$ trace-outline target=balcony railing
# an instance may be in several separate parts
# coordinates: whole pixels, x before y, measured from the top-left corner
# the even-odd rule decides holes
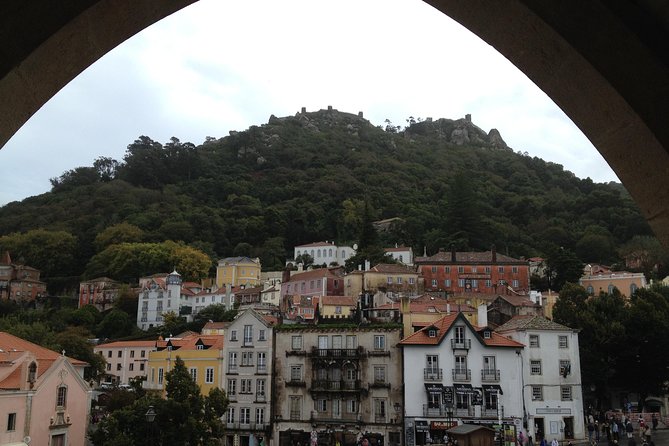
[[[286,381],[285,384],[288,387],[305,387],[306,385],[305,381],[302,379],[293,379]]]
[[[301,415],[300,411],[291,410],[289,414],[290,420],[299,420],[301,419]]]
[[[267,398],[265,393],[256,393],[256,399],[255,397],[256,402],[266,402],[266,398]]]
[[[446,417],[449,415],[449,411],[452,417],[454,413],[454,409],[445,405],[437,405],[423,404],[423,416],[428,417]]]
[[[475,416],[475,409],[474,405],[466,408],[456,408],[454,411],[454,416],[459,417],[470,417]]]
[[[425,368],[424,371],[424,380],[427,381],[442,381],[443,377],[442,369],[440,368]]]
[[[228,373],[238,373],[238,366],[235,364],[229,364],[228,367]]]
[[[482,369],[481,372],[481,381],[484,382],[499,382],[500,380],[500,370],[498,369]]]
[[[267,427],[267,423],[260,423],[250,422],[246,423],[237,421],[235,422],[227,422],[225,426],[229,429],[254,430],[255,431],[264,431]]]
[[[311,353],[311,357],[326,358],[358,358],[363,355],[363,351],[362,347],[357,348],[353,349],[340,348],[330,349],[324,349],[313,347]]]
[[[361,381],[357,380],[352,381],[342,380],[338,381],[326,380],[313,380],[311,386],[311,391],[359,391],[361,388]]]
[[[356,413],[348,413],[344,412],[336,413],[332,413],[331,411],[325,412],[311,411],[311,421],[334,422],[348,421],[349,422],[355,422],[361,419],[360,414]]]
[[[257,367],[257,373],[259,374],[263,374],[267,373],[267,366],[264,364],[259,364]]]
[[[485,405],[482,409],[481,413],[482,417],[489,418],[497,418],[498,416],[498,410],[495,408],[486,408]],[[504,418],[504,408],[500,407],[499,411],[499,415]]]
[[[469,369],[452,369],[452,377],[453,381],[464,381],[468,382],[471,381],[471,370]]]
[[[469,350],[471,347],[471,339],[451,339],[451,345],[452,349],[464,349]]]

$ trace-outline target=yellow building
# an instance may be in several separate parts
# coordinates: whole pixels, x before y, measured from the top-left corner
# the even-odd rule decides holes
[[[597,296],[603,292],[610,294],[616,289],[625,297],[630,297],[638,288],[646,288],[648,285],[643,273],[635,273],[623,271],[613,271],[597,273],[588,271],[579,279],[579,283],[589,294]]]
[[[418,279],[419,275],[415,267],[398,264],[379,264],[364,271],[354,271],[346,276],[345,281],[345,295],[358,296],[363,290],[374,293],[379,291],[397,293],[415,294],[418,290]]]
[[[218,261],[216,276],[216,285],[219,289],[231,284],[232,287],[245,286],[257,286],[261,284],[260,278],[261,270],[261,266],[259,258],[240,257],[228,257]]]
[[[202,335],[195,333],[189,333],[180,337],[173,337],[156,341],[156,350],[149,353],[147,380],[144,384],[144,388],[152,390],[159,390],[165,393],[166,382],[166,374],[172,369],[178,355],[183,361],[185,365],[200,388],[203,395],[207,395],[212,388],[220,387],[223,373],[223,335]]]
[[[322,318],[328,318],[336,319],[340,318],[349,318],[352,316],[352,312],[356,309],[356,299],[350,296],[322,296],[319,301],[319,312]]]

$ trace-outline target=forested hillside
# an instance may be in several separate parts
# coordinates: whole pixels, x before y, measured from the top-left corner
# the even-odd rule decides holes
[[[588,179],[579,179],[561,166],[509,149],[495,129],[487,134],[466,119],[414,122],[401,132],[390,124],[383,130],[360,117],[330,109],[283,118],[271,117],[268,123],[217,140],[210,138],[199,146],[173,139],[163,145],[143,135],[129,145],[123,161],[100,157],[92,166],[75,168],[52,180],[52,192],[0,207],[0,249],[10,249],[13,258],[42,269],[45,280],[53,279],[62,286],[101,274],[125,281],[153,271],[132,271],[133,263],[118,264],[118,259],[139,252],[155,252],[160,259],[152,265],[158,269],[172,260],[175,250],[197,248],[213,259],[233,255],[254,255],[262,258],[263,269],[280,268],[295,245],[319,240],[356,241],[367,201],[376,220],[398,217],[402,219],[381,235],[384,243],[411,245],[417,253],[434,253],[439,247],[487,251],[494,243],[499,251],[515,257],[547,256],[560,247],[574,252],[584,262],[619,263],[621,251],[632,252],[641,245],[660,250],[649,228],[625,190],[618,184],[597,184]],[[193,279],[202,268],[194,267]],[[178,242],[166,247],[165,240]]]

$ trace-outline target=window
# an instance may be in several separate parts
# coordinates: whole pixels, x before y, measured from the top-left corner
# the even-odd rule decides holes
[[[122,352],[120,349],[117,353],[117,357],[120,358],[122,357]]]
[[[409,280],[409,284],[412,285],[415,283],[415,278],[411,277],[407,280]]]
[[[464,273],[464,266],[458,266],[457,270],[459,274],[460,273]]]
[[[490,274],[491,272],[491,268],[490,266],[486,266],[485,269],[484,268],[486,274]]]
[[[10,413],[8,414],[7,423],[7,431],[14,431],[16,427],[16,413]]]
[[[518,273],[518,268],[517,266],[513,266],[512,269],[512,273]]]
[[[530,347],[535,348],[539,348],[540,346],[539,339],[539,335],[529,335],[529,343]]]
[[[488,279],[486,279],[485,282],[485,286],[488,287],[492,287],[492,280]]]
[[[519,280],[515,279],[513,279],[512,282],[512,287],[515,288],[519,288],[520,284],[519,285]]]
[[[542,373],[541,360],[531,360],[530,363],[530,373],[533,375],[541,375]]]
[[[106,369],[107,371],[111,371],[111,363],[107,363],[106,365]]]
[[[251,325],[245,325],[244,328],[244,336],[243,345],[252,345],[253,339],[253,326]]]
[[[235,415],[235,408],[233,407],[228,407],[228,411],[227,422],[231,424],[234,423]]]
[[[374,383],[377,384],[385,384],[386,382],[386,367],[382,365],[378,366],[374,366]]]
[[[426,368],[428,373],[436,373],[438,370],[439,366],[438,359],[438,355],[427,355],[426,358]]]
[[[62,385],[57,388],[57,395],[56,406],[59,407],[66,407],[67,397],[67,387]]]
[[[130,358],[134,358],[135,356],[135,352],[136,351],[132,350],[130,352]]]
[[[230,341],[237,341],[237,331],[235,330],[231,330],[230,337]]]
[[[374,338],[374,349],[377,350],[385,350],[385,335],[375,335]]]
[[[190,368],[190,375],[193,381],[197,382],[197,368]]]
[[[561,376],[565,378],[569,375],[571,374],[571,367],[570,360],[560,360],[559,363],[559,371]]]
[[[348,414],[349,413],[357,413],[358,411],[358,401],[356,400],[348,400],[346,405]]]
[[[489,390],[485,392],[485,408],[488,409],[497,409],[498,398],[498,394],[496,390]]]
[[[431,268],[431,272],[434,273],[438,272],[437,271],[437,267],[436,266],[432,266]]]
[[[349,349],[353,349],[357,348],[357,339],[356,335],[347,335],[346,338],[346,348]]]
[[[321,412],[326,412],[327,410],[327,400],[323,399],[316,399],[318,400],[314,400],[315,408],[316,411]]]
[[[467,374],[468,370],[467,369],[467,357],[462,355],[458,355],[460,356],[455,356],[455,373],[459,375],[466,374]]]
[[[568,338],[566,335],[562,335],[558,337],[558,340],[559,348],[568,348]]]
[[[346,369],[345,373],[345,377],[347,381],[353,381],[357,379],[357,372],[355,368],[351,367],[350,367]]]
[[[444,269],[444,271],[446,274],[450,274],[451,270],[451,267],[449,266],[445,266]]]
[[[498,273],[504,273],[504,268],[503,266],[499,266],[498,269]]]
[[[236,372],[237,370],[237,352],[229,352],[228,371],[231,372]]]
[[[465,327],[460,325],[455,327],[455,336],[454,336],[456,345],[457,344],[464,344],[465,340]]]
[[[260,379],[256,380],[256,394],[259,395],[265,395],[266,383],[267,382],[263,379]]]
[[[258,341],[265,341],[266,339],[266,331],[265,329],[261,329],[259,330]]]
[[[402,277],[397,277],[396,280],[397,284],[402,284],[403,282],[403,281]]]
[[[436,337],[437,334],[437,330],[433,328],[430,328],[428,331],[428,337],[432,338]]]
[[[437,279],[432,279],[431,282],[431,286],[433,287],[437,287]]]
[[[207,367],[205,370],[205,382],[206,384],[210,384],[214,382],[214,368],[212,367]]]
[[[444,285],[446,288],[450,288],[452,283],[451,280],[452,279],[445,279],[444,281]]]
[[[266,352],[258,352],[257,357],[257,371],[260,372],[265,372],[266,370]]]
[[[542,401],[543,399],[543,390],[542,386],[533,386],[531,387],[532,395],[532,400],[535,401]]]
[[[293,381],[301,381],[302,379],[302,365],[291,365],[290,368],[290,380]]]
[[[571,386],[561,386],[561,400],[564,401],[571,401],[572,399],[572,390]]]
[[[291,345],[292,350],[302,350],[302,336],[297,335],[299,336],[292,336]]]
[[[385,420],[386,418],[386,399],[382,398],[375,398],[374,401],[374,408],[375,420]]]
[[[129,366],[129,371],[134,371],[134,363],[130,363]]]
[[[145,358],[145,352],[143,349],[140,353],[140,357],[143,358]]]
[[[108,353],[107,357],[110,358],[112,357],[112,352],[111,350],[106,353]]]
[[[390,277],[387,277],[387,284],[392,284],[393,282],[392,277],[388,276]]]
[[[256,425],[260,425],[264,424],[264,415],[265,411],[264,408],[256,408],[256,410],[255,421]]]
[[[328,336],[318,336],[318,348],[321,349],[328,349]]]
[[[159,368],[158,371],[158,384],[162,384],[163,382],[163,375],[164,371],[163,368]]]
[[[242,407],[241,409],[240,407],[240,421],[239,419],[240,424],[246,425],[250,424],[250,408],[246,407]]]
[[[228,395],[236,395],[236,379],[228,379],[227,391]]]
[[[122,364],[118,363],[120,364],[117,364],[116,370],[119,371],[122,369]]]
[[[252,380],[250,379],[241,379],[240,392],[242,394],[248,394],[252,393],[251,384]]]
[[[140,363],[140,371],[144,371],[145,369],[145,365],[144,363]]]
[[[465,279],[458,279],[458,287],[463,288],[465,287]]]
[[[340,306],[336,306],[335,309],[335,314],[342,314],[342,307]]]
[[[496,360],[495,356],[483,356],[483,366],[484,374],[487,375],[492,374],[496,374]],[[489,334],[488,330],[485,333]]]
[[[301,397],[299,396],[291,396],[290,399],[290,403],[289,407],[290,409],[290,413],[289,415],[291,420],[300,420],[301,416]]]
[[[252,366],[253,364],[253,352],[242,352],[242,361],[241,366]]]

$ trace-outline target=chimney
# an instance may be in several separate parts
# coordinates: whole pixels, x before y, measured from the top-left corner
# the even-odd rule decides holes
[[[446,307],[446,311],[447,315],[450,315],[451,314],[451,310],[450,303],[447,303]]]
[[[369,260],[365,260],[365,271],[369,271],[371,266],[370,262]]]
[[[496,263],[497,262],[497,258],[496,249],[495,245],[492,245],[491,250],[492,259],[492,263]]]
[[[487,313],[487,306],[486,304],[482,304],[477,307],[478,313],[478,321],[477,325],[480,327],[486,327],[488,326]]]
[[[400,313],[403,314],[409,314],[410,312],[410,300],[408,296],[407,295],[403,295],[401,296],[400,307]]]
[[[363,112],[361,111],[358,112],[358,117],[363,118]]]
[[[451,260],[454,264],[457,260],[456,259],[456,251],[454,245],[451,245]]]
[[[301,113],[304,114],[306,113],[306,107],[302,107],[301,109]]]

